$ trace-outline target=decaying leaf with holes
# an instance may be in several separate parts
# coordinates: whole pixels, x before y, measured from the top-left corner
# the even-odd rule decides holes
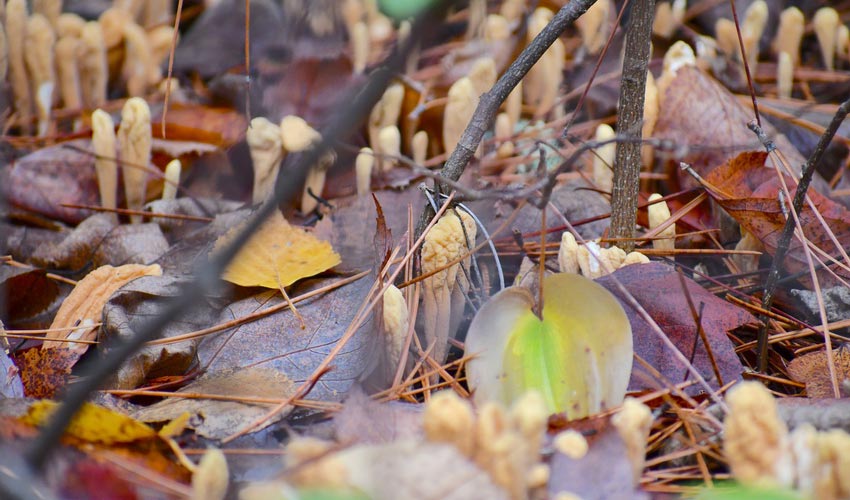
[[[222,279],[238,285],[248,287],[255,286],[276,289],[288,286],[301,279],[321,273],[340,263],[341,259],[328,242],[320,240],[305,230],[291,225],[285,220],[281,213],[276,211],[246,243],[224,271]],[[244,224],[230,230],[216,241],[212,252],[217,252],[232,241],[235,236],[240,233]]]
[[[466,341],[466,355],[474,356],[467,364],[468,379],[477,402],[498,401],[509,405],[526,391],[535,390],[542,394],[549,412],[565,412],[568,418],[581,418],[620,404],[624,397],[631,373],[633,352],[631,326],[623,309],[613,295],[595,282],[579,275],[562,273],[548,276],[542,282],[543,292],[542,319],[534,314],[535,298],[532,292],[522,287],[511,287],[492,297],[477,313],[470,326]]]

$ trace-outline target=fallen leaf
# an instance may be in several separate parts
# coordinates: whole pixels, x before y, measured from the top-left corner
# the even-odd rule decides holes
[[[134,412],[134,417],[143,422],[164,422],[179,418],[187,412],[192,416],[186,426],[194,429],[199,435],[212,439],[221,439],[244,427],[268,413],[269,404],[247,403],[232,401],[197,398],[184,399],[179,397],[181,393],[203,394],[249,398],[285,399],[293,394],[295,387],[291,380],[278,371],[263,367],[253,367],[237,370],[222,370],[210,373],[175,392],[174,396]],[[292,407],[288,407],[263,425],[263,428],[283,418],[291,411]]]
[[[682,161],[689,163],[696,172],[704,176],[717,165],[721,164],[731,155],[744,151],[762,148],[757,138],[746,126],[752,119],[752,110],[743,106],[733,94],[712,77],[695,66],[683,66],[677,70],[675,76],[666,87],[659,86],[659,116],[652,136],[657,139],[673,141],[676,145],[690,146],[685,155],[676,158],[677,162]],[[788,163],[798,170],[805,160],[788,140],[765,122],[764,131],[788,159]],[[675,168],[676,173],[683,188],[699,187],[696,181],[687,173]]]
[[[798,356],[788,364],[788,373],[793,380],[806,384],[806,393],[809,398],[835,398],[834,394],[826,351],[818,351]],[[850,347],[843,345],[833,351],[836,375],[841,391],[841,397],[848,397],[847,391],[843,386],[844,381],[850,379]]]
[[[367,276],[354,282],[295,304],[304,324],[290,311],[285,309],[203,339],[198,349],[198,357],[201,365],[212,371],[227,369],[242,369],[248,366],[260,366],[272,368],[284,374],[298,385],[304,382],[336,346],[347,329],[372,285],[374,278]],[[352,385],[375,360],[375,322],[370,319],[357,330],[330,366],[331,370],[320,378],[309,394],[310,399],[340,401]],[[219,316],[211,316],[214,323],[221,323],[253,314],[286,303],[279,292],[264,292],[218,308]],[[293,300],[300,295],[332,283],[328,280],[303,280],[287,292]]]
[[[66,426],[65,433],[76,438],[88,443],[96,443],[109,445],[119,443],[126,443],[158,437],[156,430],[145,424],[127,416],[106,408],[85,402],[76,415]],[[21,421],[27,424],[39,427],[44,425],[60,404],[51,401],[43,400],[33,403],[25,416],[21,417]]]
[[[49,329],[63,328],[67,330],[51,331],[46,334],[46,339],[42,346],[43,349],[58,348],[67,349],[82,354],[88,349],[88,345],[63,342],[51,342],[52,339],[95,340],[99,328],[88,326],[100,322],[104,306],[114,292],[129,282],[143,276],[160,276],[162,271],[159,265],[146,266],[135,264],[128,264],[119,267],[103,266],[96,269],[80,280],[59,309]]]
[[[779,195],[780,183],[774,169],[765,167],[767,152],[747,152],[739,155],[711,171],[704,179],[709,184],[708,193],[744,228],[762,242],[769,254],[774,255],[786,221]],[[841,260],[840,254],[836,248],[828,231],[832,232],[840,244],[845,248],[850,246],[850,211],[820,194],[816,189],[810,188],[807,193],[819,213],[826,222],[828,230],[819,221],[813,210],[806,203],[798,217],[807,239],[815,246]],[[784,264],[789,273],[804,272],[803,282],[808,281],[808,264],[801,242],[796,238],[792,238]],[[818,275],[823,288],[842,284],[826,272],[822,272]],[[790,176],[782,174],[786,184],[793,198],[797,183]],[[839,266],[833,265],[830,269],[845,279],[850,278],[850,272]],[[790,200],[785,200],[785,207],[790,210]]]
[[[90,139],[78,139],[55,146],[42,148],[14,162],[7,170],[8,177],[1,182],[3,196],[14,206],[51,218],[74,224],[78,223],[93,214],[91,211],[67,208],[61,204],[100,205],[99,193],[94,168],[94,157]]]
[[[137,334],[137,329],[151,318],[163,314],[169,299],[184,293],[183,284],[192,277],[184,276],[164,275],[143,277],[129,283],[112,295],[104,309],[99,350],[105,350],[114,342],[120,342]],[[183,375],[195,360],[199,338],[161,345],[151,345],[145,346],[124,363],[115,374],[110,386],[119,389],[131,389],[140,385],[148,378],[172,375]],[[195,331],[211,326],[217,313],[226,303],[224,298],[210,291],[199,304],[170,321],[160,332],[160,339]]]
[[[305,230],[289,224],[277,210],[250,238],[227,267],[221,277],[227,281],[242,286],[258,286],[275,289],[288,286],[301,279],[321,273],[340,263],[340,258],[328,242],[320,240]],[[234,228],[216,241],[212,252],[218,251],[231,242],[244,226],[240,226]]]
[[[37,347],[14,353],[15,363],[20,373],[25,395],[32,398],[53,398],[59,389],[64,387],[73,367],[79,359],[79,354],[68,350],[60,349],[45,350]]]
[[[40,269],[28,269],[3,265],[0,269],[0,305],[3,309],[2,319],[6,326],[14,328],[14,326],[38,315],[45,311],[59,295],[59,287],[55,281],[47,277],[47,272]]]
[[[532,312],[535,299],[526,288],[511,287],[495,295],[478,312],[470,325],[466,340],[466,355],[476,356],[467,363],[467,374],[476,402],[499,401],[508,406],[528,390],[536,390],[542,395],[551,413],[564,412],[572,419],[585,417],[621,403],[626,391],[633,358],[632,335],[628,319],[621,306],[607,290],[590,280],[579,275],[562,273],[544,277],[542,320]]]
[[[622,267],[610,275],[601,278],[596,281],[617,297],[628,315],[634,339],[635,353],[657,370],[671,383],[677,383],[690,378],[686,368],[677,362],[650,326],[623,296],[614,282],[615,277],[647,312],[677,348],[686,358],[691,359],[694,366],[713,388],[719,388],[720,384],[715,375],[705,346],[699,336],[697,327],[685,297],[679,275],[672,267],[659,263],[652,263]],[[702,306],[702,327],[710,345],[724,383],[740,379],[743,368],[727,333],[745,324],[756,324],[756,319],[746,311],[711,294],[689,278],[685,278],[686,288],[698,312]],[[654,390],[667,385],[660,384],[635,363],[629,387],[631,391]],[[691,393],[705,390],[694,386],[687,391]]]

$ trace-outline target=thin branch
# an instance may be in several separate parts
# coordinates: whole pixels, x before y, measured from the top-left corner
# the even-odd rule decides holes
[[[797,185],[792,207],[795,214],[801,213],[806,197],[806,193],[813,177],[814,173],[834,135],[850,111],[850,100],[846,100],[839,106],[830,124],[824,132],[811,156],[803,166],[801,177]],[[780,276],[780,272],[796,226],[793,217],[789,217],[780,236],[764,289],[762,308],[766,310],[770,310]],[[761,373],[766,371],[768,366],[768,335],[766,318],[762,317],[762,324],[759,330],[757,340],[758,369]],[[755,123],[750,123],[749,128],[754,131],[763,143],[768,152],[772,152],[776,147],[766,137],[762,129]]]

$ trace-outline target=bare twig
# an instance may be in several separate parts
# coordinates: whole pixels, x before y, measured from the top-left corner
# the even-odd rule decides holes
[[[481,141],[486,131],[492,127],[499,108],[514,88],[565,29],[594,4],[596,0],[572,0],[558,11],[550,22],[522,52],[490,90],[482,95],[472,118],[463,133],[455,150],[452,151],[441,172],[441,177],[454,181],[458,181]],[[423,228],[434,215],[431,207],[426,207],[422,217],[419,222],[419,228]],[[444,186],[438,184],[438,189],[445,190]]]
[[[817,166],[820,162],[826,149],[850,110],[850,100],[843,102],[838,108],[830,124],[825,131],[812,154],[803,167],[801,177],[798,183],[792,206],[795,214],[799,214],[802,210],[808,188],[810,184]],[[795,227],[794,217],[788,217],[778,242],[772,265],[766,281],[762,303],[762,308],[768,311],[771,307],[781,270]],[[757,353],[758,357],[758,370],[762,372],[766,371],[768,364],[768,335],[766,318],[762,317],[762,324],[758,333]],[[762,141],[768,152],[772,152],[775,148],[772,142],[767,139],[762,129],[755,122],[748,125]]]
[[[655,0],[636,0],[632,5],[629,28],[627,32],[619,99],[617,127],[618,134],[632,140],[618,143],[615,164],[612,194],[611,237],[623,239],[622,248],[627,252],[633,251],[634,243],[631,239],[635,235],[641,162],[641,142],[647,68],[651,50],[651,36],[655,7]]]

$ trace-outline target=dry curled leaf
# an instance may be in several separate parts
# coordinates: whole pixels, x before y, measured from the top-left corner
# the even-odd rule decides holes
[[[106,265],[93,271],[80,281],[65,300],[56,315],[50,328],[68,328],[68,330],[47,332],[46,339],[95,340],[97,328],[85,325],[100,322],[103,308],[113,293],[130,281],[143,276],[160,276],[163,272],[158,264],[147,266],[135,264],[128,264],[117,267]],[[63,342],[53,342],[46,340],[43,345],[44,349],[64,347],[83,353],[87,348],[86,344],[78,344]],[[80,325],[82,328],[72,328]]]
[[[336,253],[328,242],[320,240],[302,228],[290,225],[279,212],[275,212],[250,239],[241,249],[222,275],[223,280],[242,286],[257,286],[275,289],[288,286],[301,279],[321,273],[340,263],[340,256]],[[232,229],[216,241],[213,252],[217,252],[231,241],[242,230],[243,224]]]

